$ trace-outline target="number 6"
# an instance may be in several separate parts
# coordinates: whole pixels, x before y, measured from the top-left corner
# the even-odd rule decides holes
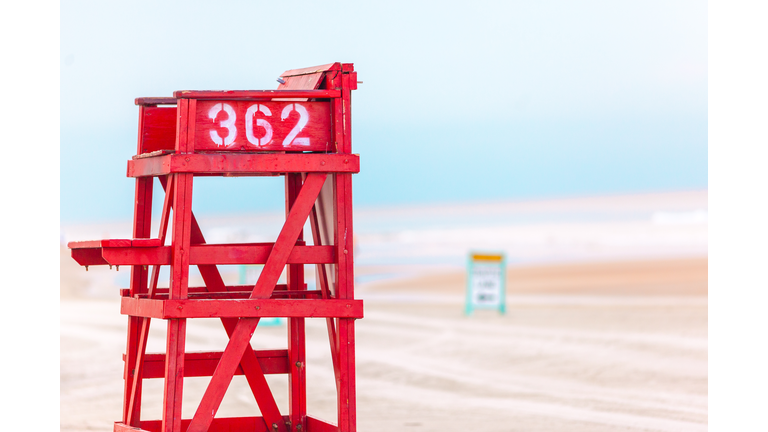
[[[267,145],[272,140],[273,130],[269,122],[264,119],[256,119],[256,125],[265,129],[265,135],[261,138],[256,138],[253,131],[253,118],[258,110],[267,116],[271,116],[271,111],[265,105],[255,104],[250,106],[246,112],[246,134],[248,141],[252,144],[259,146]]]

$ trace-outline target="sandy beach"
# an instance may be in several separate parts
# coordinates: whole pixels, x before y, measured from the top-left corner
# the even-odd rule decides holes
[[[580,200],[569,203],[527,203],[498,206],[498,219],[504,221],[506,212],[533,217],[512,223],[467,220],[456,212],[440,224],[419,225],[419,218],[430,220],[429,211],[403,210],[404,216],[381,216],[387,226],[356,214],[360,228],[356,292],[365,302],[365,318],[357,322],[357,416],[359,431],[457,431],[474,430],[497,431],[707,431],[708,408],[706,219],[701,220],[701,209],[706,210],[706,191],[673,196]],[[109,431],[122,410],[122,354],[124,350],[126,317],[120,315],[117,288],[129,272],[93,268],[87,273],[70,260],[62,247],[61,276],[61,431]],[[463,315],[465,278],[462,267],[468,248],[502,248],[511,259],[507,274],[507,314],[479,310],[469,317]],[[324,320],[307,320],[308,413],[329,420],[335,419],[335,391]],[[187,350],[222,350],[227,339],[219,321],[195,319],[188,327]],[[258,409],[242,377],[235,378],[217,416],[257,415]],[[285,325],[258,328],[252,340],[254,348],[286,348]],[[143,418],[160,418],[162,380],[145,382]],[[189,378],[184,382],[184,417],[191,417],[208,379]],[[282,411],[287,411],[287,379],[283,376],[267,377]],[[165,344],[163,322],[153,322],[147,351],[162,352]],[[616,200],[633,203],[633,210],[600,218]],[[484,229],[504,234],[481,242]],[[574,208],[588,209],[589,218],[574,217]],[[529,252],[522,246],[516,233],[526,233]],[[554,216],[543,224],[541,214],[547,213]],[[449,239],[433,235],[439,228]]]

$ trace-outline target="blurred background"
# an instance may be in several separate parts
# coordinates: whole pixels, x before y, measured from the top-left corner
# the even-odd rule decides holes
[[[285,70],[338,61],[354,63],[362,83],[354,94],[354,151],[362,154],[363,168],[355,178],[355,203],[359,206],[510,200],[675,190],[699,190],[707,188],[707,7],[700,1],[663,2],[549,1],[535,2],[380,2],[363,5],[356,2],[230,2],[215,6],[208,2],[138,2],[129,4],[65,1],[61,5],[61,223],[131,218],[133,182],[124,176],[127,159],[134,154],[138,120],[134,97],[167,96],[181,89],[274,89],[277,76]],[[198,187],[197,213],[213,214],[282,209],[281,189],[247,184],[233,186],[220,179]]]
[[[129,272],[95,268],[86,273],[69,257],[66,241],[130,237],[135,182],[125,176],[127,160],[135,153],[138,119],[134,97],[171,96],[175,90],[274,89],[282,71],[339,61],[354,63],[361,84],[353,94],[353,152],[361,154],[361,173],[354,175],[356,290],[366,302],[366,319],[359,324],[360,424],[369,430],[406,427],[421,430],[472,428],[453,413],[469,408],[497,419],[488,430],[506,430],[511,421],[527,430],[705,430],[707,421],[707,265],[708,242],[707,3],[698,1],[649,1],[299,2],[61,2],[61,181],[62,409],[62,430],[110,427],[98,416],[120,408],[120,362],[109,351],[121,352],[124,338],[116,311],[117,288],[127,286]],[[209,242],[273,241],[282,224],[283,178],[196,178],[193,209]],[[508,265],[508,315],[481,314],[470,321],[462,316],[467,255],[471,249],[505,253]],[[79,380],[84,353],[76,348],[87,344],[104,355],[105,368],[92,370],[94,382]],[[482,366],[493,377],[473,368],[490,346],[503,347],[499,361]],[[408,323],[413,350],[403,351],[390,329]],[[85,331],[113,312],[117,333]],[[377,415],[373,405],[384,400],[400,417]],[[471,351],[448,353],[434,345],[435,338]],[[223,268],[226,279],[237,282],[238,268]],[[333,415],[333,397],[316,407]],[[100,379],[114,384],[87,387]],[[449,356],[442,369],[433,364]]]

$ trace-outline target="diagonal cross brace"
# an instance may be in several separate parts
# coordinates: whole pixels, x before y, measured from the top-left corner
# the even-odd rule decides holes
[[[281,424],[282,417],[269,387],[262,369],[253,350],[246,350],[240,363],[245,376],[265,421]],[[223,290],[225,285],[218,270],[215,265],[199,265],[198,268],[208,290]],[[205,244],[205,239],[193,213],[191,212],[190,244]],[[238,318],[220,318],[229,338],[232,337]],[[160,177],[161,186],[167,190],[166,178]]]
[[[310,173],[307,177],[301,189],[270,254],[251,295],[250,299],[269,298],[287,262],[289,256],[306,221],[327,176],[327,173]],[[259,318],[239,319],[195,414],[187,430],[189,432],[202,432],[207,431],[235,372],[250,344],[250,340],[258,324]],[[281,420],[266,427],[283,431],[284,426]]]
[[[134,424],[134,416],[139,414],[139,410],[135,409],[143,372],[143,364],[150,324],[150,318],[142,317],[139,335],[139,340],[136,364],[134,372],[131,378],[131,387],[128,415],[126,423],[130,425]],[[172,196],[174,189],[174,176],[169,176],[170,180],[163,178],[167,183],[160,224],[158,237],[161,245],[165,243],[170,212],[172,205]],[[153,298],[157,287],[159,275],[159,265],[153,266],[149,284],[149,298]]]

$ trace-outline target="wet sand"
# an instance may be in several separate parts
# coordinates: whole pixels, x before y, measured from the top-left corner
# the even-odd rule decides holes
[[[707,258],[556,264],[513,267],[508,270],[508,311],[504,317],[490,311],[479,311],[469,318],[463,315],[464,273],[448,271],[407,278],[357,284],[357,292],[365,301],[365,318],[357,322],[357,406],[359,431],[466,431],[613,431],[617,430],[700,431],[707,430]],[[61,315],[61,431],[111,430],[112,422],[119,419],[122,405],[122,354],[124,350],[126,317],[120,315],[116,291],[95,299],[65,280],[69,275],[63,259]],[[329,420],[335,419],[335,391],[324,320],[307,320],[308,413]],[[187,350],[222,350],[227,340],[219,321],[193,320],[188,327]],[[217,416],[255,415],[259,412],[243,378],[236,376]],[[285,325],[257,329],[251,344],[256,348],[285,348]],[[148,380],[144,390],[145,418],[160,418],[162,380]],[[205,390],[206,378],[186,379],[184,416],[189,418]],[[272,375],[268,379],[282,411],[287,412],[287,378]],[[148,352],[164,351],[164,323],[155,321],[148,341]],[[78,268],[80,276],[97,277]]]

